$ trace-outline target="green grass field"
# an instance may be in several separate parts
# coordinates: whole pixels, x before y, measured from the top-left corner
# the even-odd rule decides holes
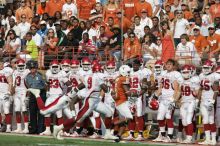
[[[22,135],[6,134],[1,133],[0,136],[0,146],[136,146],[140,145],[149,146],[164,146],[165,144],[147,144],[145,141],[144,143],[136,142],[116,143],[115,143],[111,141],[84,139],[74,139],[68,138],[62,141],[57,140],[52,138],[53,137],[43,137],[26,135]],[[167,146],[171,146],[176,144],[170,144],[172,145],[167,144],[165,145]]]

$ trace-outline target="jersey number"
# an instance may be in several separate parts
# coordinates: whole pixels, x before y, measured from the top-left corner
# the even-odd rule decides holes
[[[210,89],[209,82],[210,84],[209,80],[202,80],[200,85],[203,89],[204,90],[209,91]]]
[[[190,96],[190,92],[191,94],[190,90],[191,91],[189,86],[181,86],[182,97],[183,96]]]
[[[130,88],[138,88],[138,81],[139,81],[137,77],[133,77],[135,78],[130,78]]]
[[[49,79],[50,88],[58,88],[59,87],[59,83],[58,79],[54,79],[53,81],[53,79]]]
[[[161,83],[162,81],[163,88],[168,89],[170,88],[170,83],[169,79],[166,79],[162,78]]]
[[[3,83],[7,83],[7,80],[5,76],[0,76],[0,82]]]
[[[92,87],[92,77],[89,77],[87,81],[88,87],[88,89],[91,89]]]
[[[21,78],[22,77],[18,76],[16,78],[16,85],[19,86],[20,86],[21,82]]]
[[[78,85],[78,83],[76,79],[75,78],[71,78],[72,85],[73,87],[77,87]]]

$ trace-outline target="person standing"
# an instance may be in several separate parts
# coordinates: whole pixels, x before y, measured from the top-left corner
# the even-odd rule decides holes
[[[27,66],[29,67],[30,71],[30,73],[26,76],[25,81],[27,88],[41,89],[41,93],[40,94],[44,102],[45,102],[46,98],[46,94],[45,89],[46,86],[45,81],[42,76],[42,75],[38,70],[38,65],[36,61],[30,60],[31,61],[27,62]],[[33,94],[29,93],[29,99],[30,125],[29,133],[32,134],[36,134],[40,133],[44,131],[44,116],[40,114],[37,104],[36,98],[35,98]]]

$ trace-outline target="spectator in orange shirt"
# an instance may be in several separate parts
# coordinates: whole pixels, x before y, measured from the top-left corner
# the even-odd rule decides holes
[[[149,3],[144,0],[141,0],[135,4],[135,13],[139,16],[141,16],[141,10],[146,9],[147,10],[147,14],[149,18],[150,17],[152,16],[152,10],[153,12],[152,7],[150,4],[151,3]]]
[[[21,16],[24,14],[25,15],[28,22],[31,23],[33,16],[33,12],[26,4],[26,0],[22,0],[21,3],[21,7],[17,9],[15,15],[17,23],[20,23],[21,21]]]
[[[79,0],[77,7],[78,9],[79,19],[88,20],[90,16],[90,13],[94,6],[95,6],[96,2],[95,0],[81,0],[80,2]]]
[[[37,5],[37,8],[36,13],[40,15],[44,15],[42,14],[47,13],[48,9],[47,11],[48,6],[47,5],[46,0],[40,0],[40,4]]]
[[[190,20],[192,17],[193,19],[193,16],[191,12],[190,12],[188,7],[184,2],[182,5],[181,3],[181,8],[183,12],[184,16],[185,19]]]
[[[210,48],[210,52],[209,54],[212,59],[212,57],[216,58],[218,57],[220,49],[220,35],[219,35],[215,33],[215,29],[214,25],[210,25],[209,27],[208,25],[209,36],[207,38],[208,43]]]
[[[193,29],[193,33],[194,35],[190,37],[190,41],[195,45],[197,51],[201,58],[207,58],[207,54],[209,50],[208,47],[208,43],[205,37],[200,34],[200,28],[199,26],[195,26]]]
[[[112,29],[115,23],[114,24],[114,20],[111,16],[110,18],[109,16],[108,21],[105,26],[106,28],[106,34],[109,38],[110,37],[113,35]]]
[[[51,0],[47,3],[48,9],[48,13],[50,16],[54,16],[56,11],[62,12],[60,11],[62,11],[62,7],[65,2],[65,0]]]
[[[125,41],[124,46],[124,55],[123,57],[124,61],[127,61],[134,58],[138,56],[141,56],[141,44],[140,44],[138,39],[136,38],[134,33],[132,31],[129,35],[129,41]]]
[[[122,16],[122,13],[120,9],[119,11],[117,11],[116,15],[117,17],[115,19],[115,24],[120,25],[118,26],[122,27],[123,34],[127,32],[128,28],[130,28],[131,24],[132,24],[128,18],[124,17],[122,19],[123,14]]]
[[[137,1],[139,0],[123,0],[122,5],[124,11],[124,15],[130,20],[134,17],[135,13],[135,3],[139,2]]]
[[[119,8],[118,4],[114,1],[116,0],[109,0],[109,2],[104,8],[104,13],[103,11],[104,15],[103,13],[104,17],[104,18],[105,23],[108,19],[108,17],[113,17],[114,20],[116,17],[116,13]]]
[[[215,4],[211,5],[210,9],[211,17],[212,15],[212,19],[213,21],[215,17],[220,17],[220,0],[215,0]]]
[[[171,12],[171,6],[168,4],[165,5],[165,11],[167,16],[168,14],[169,20],[173,20],[175,17],[173,12]]]

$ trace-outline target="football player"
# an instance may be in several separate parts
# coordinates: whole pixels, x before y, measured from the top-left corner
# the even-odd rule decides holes
[[[14,99],[14,108],[16,115],[16,117],[17,129],[12,132],[17,133],[29,133],[28,126],[28,120],[27,103],[28,105],[26,98],[26,93],[27,89],[25,84],[25,80],[26,76],[30,73],[30,70],[28,69],[26,69],[26,64],[24,60],[20,59],[16,61],[16,69],[13,73],[13,82],[15,90]],[[24,121],[24,128],[22,132],[21,121],[21,116],[23,113]]]
[[[55,101],[49,105],[45,106],[39,94],[40,91],[37,89],[27,89],[34,94],[37,100],[39,108],[40,108],[43,115],[48,114],[64,107],[67,105],[66,103],[76,96],[78,91],[83,89],[86,88],[87,90],[88,96],[85,98],[83,106],[80,110],[75,119],[73,118],[66,120],[62,125],[58,126],[54,126],[54,137],[59,138],[57,139],[62,139],[60,136],[61,130],[65,129],[63,130],[69,129],[77,123],[81,122],[92,113],[93,109],[94,110],[105,115],[105,120],[106,132],[104,136],[105,139],[117,139],[117,137],[111,135],[110,131],[111,123],[111,118],[113,114],[108,106],[101,101],[101,99],[100,95],[101,91],[107,92],[108,88],[107,87],[104,83],[104,75],[101,73],[102,69],[100,65],[97,65],[93,66],[93,73],[94,74],[85,76],[84,81],[75,88],[70,91],[72,92],[67,93],[67,94],[60,97]]]
[[[216,145],[216,134],[215,115],[214,111],[215,113],[214,105],[218,94],[219,88],[219,75],[218,77],[216,73],[213,73],[214,65],[214,64],[212,61],[208,60],[203,64],[202,68],[202,72],[199,76],[200,80],[200,86],[201,86],[199,95],[201,103],[200,104],[200,109],[202,116],[202,121],[204,126],[205,136],[205,141],[204,141],[198,144],[207,145]]]
[[[159,89],[157,90],[153,96],[153,98],[158,99],[159,95],[160,97],[160,102],[158,111],[157,118],[159,125],[159,129],[160,129],[158,137],[154,140],[152,141],[160,142],[158,141],[167,142],[172,142],[173,136],[174,125],[173,124],[173,113],[175,108],[175,104],[177,100],[178,101],[180,95],[179,86],[179,82],[180,84],[183,80],[181,74],[175,70],[176,66],[176,62],[174,60],[170,59],[166,62],[166,68],[167,72],[163,75],[162,74],[161,83]],[[167,122],[168,131],[167,134],[168,134],[166,137],[165,126]]]
[[[130,90],[137,92],[139,95],[140,96],[129,97],[128,99],[130,106],[131,111],[135,118],[134,119],[129,121],[128,127],[130,131],[130,135],[125,139],[133,139],[134,135],[135,125],[137,125],[137,128],[139,133],[137,138],[134,139],[137,140],[144,140],[143,136],[144,124],[144,120],[143,115],[145,114],[145,110],[146,104],[144,101],[146,101],[145,96],[143,96],[143,94],[146,90],[145,91],[142,89],[146,89],[146,87],[144,88],[142,87],[150,85],[150,81],[151,71],[148,71],[148,69],[144,69],[140,70],[141,64],[140,60],[138,60],[138,59],[133,61],[133,69],[131,72],[129,81],[130,85]],[[142,94],[139,93],[143,92],[142,93]],[[135,124],[136,123],[138,124]]]
[[[200,80],[199,80],[195,77],[193,77],[192,71],[192,67],[189,65],[184,65],[181,70],[182,77],[185,79],[181,85],[181,99],[180,114],[182,121],[183,126],[185,127],[186,139],[181,142],[183,143],[187,143],[185,144],[192,143],[193,129],[194,131],[194,129],[192,121],[193,120],[194,112],[196,105],[196,97],[197,97],[200,86]]]
[[[12,76],[13,70],[9,67],[4,67],[4,63],[2,59],[0,59],[0,91],[0,104],[1,114],[5,114],[6,130],[6,132],[11,132],[11,115],[10,111],[11,99],[11,95],[13,95],[13,81]]]

